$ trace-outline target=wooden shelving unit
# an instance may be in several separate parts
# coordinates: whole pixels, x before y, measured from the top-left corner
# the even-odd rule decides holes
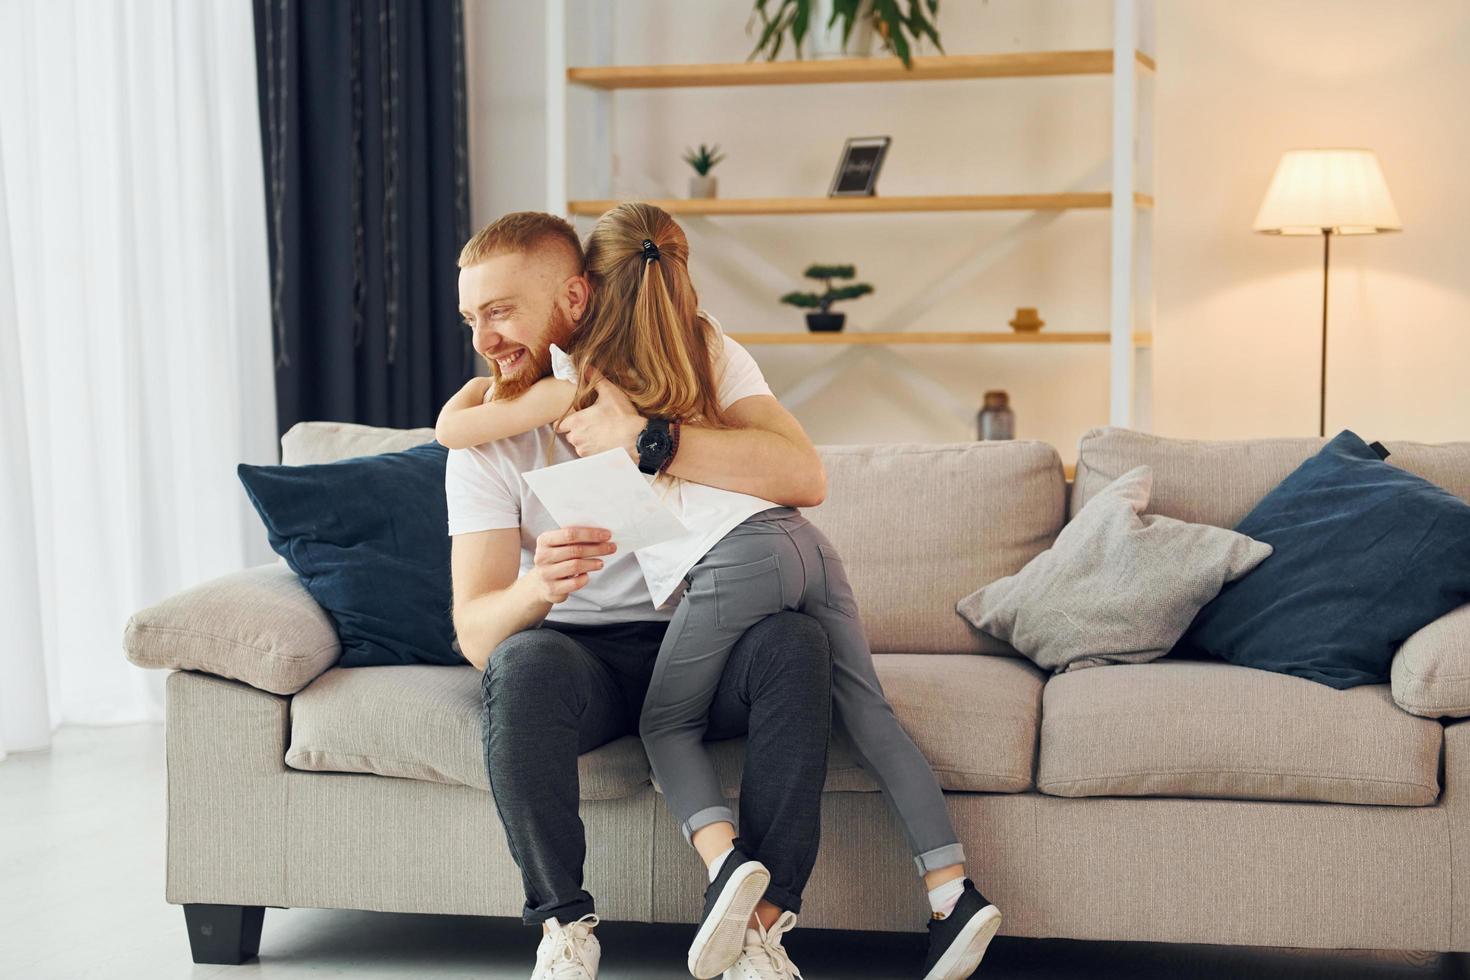
[[[788,331],[771,332],[730,332],[729,336],[742,345],[972,345],[977,344],[1044,345],[1068,344],[1077,345],[1105,345],[1112,341],[1108,332],[1040,331],[1034,333],[976,332],[875,332],[847,331],[828,333]],[[1136,348],[1152,347],[1152,333],[1135,331],[1132,342]]]
[[[611,178],[613,94],[620,90],[930,82],[1099,75],[1109,80],[1112,93],[1111,178],[1108,190],[1057,193],[955,194],[855,198],[787,197],[646,200],[677,216],[720,217],[1022,211],[1045,213],[1106,209],[1110,216],[1110,296],[1106,332],[918,332],[883,330],[822,335],[800,331],[733,333],[744,344],[841,346],[847,350],[833,359],[828,377],[843,369],[849,357],[877,345],[1106,345],[1110,385],[1108,419],[1112,425],[1148,427],[1151,374],[1145,354],[1152,345],[1152,87],[1139,82],[1154,75],[1154,0],[1111,0],[1114,15],[1112,47],[1102,49],[915,57],[912,70],[893,57],[708,64],[612,65],[613,4],[591,3],[575,21],[592,41],[594,67],[567,66],[567,0],[546,0],[546,35],[548,212],[596,217],[615,205]],[[573,86],[587,91],[594,108],[568,125],[568,92]],[[569,200],[569,163],[577,162],[582,196]],[[574,159],[568,151],[569,129],[586,139]],[[804,400],[821,385],[807,385],[792,401]],[[1039,226],[1029,219],[1020,226],[1029,232]]]
[[[918,212],[1010,211],[1020,210],[1049,211],[1112,208],[1112,196],[1109,192],[1034,194],[886,196],[840,198],[812,197],[759,198],[659,199],[646,201],[674,215],[701,215],[708,216]],[[617,199],[573,200],[567,202],[568,212],[573,215],[598,216],[617,204]],[[1153,197],[1135,192],[1135,207],[1147,209],[1153,207]]]
[[[767,62],[641,66],[570,67],[567,71],[568,83],[605,90],[815,84],[831,84],[1090,75],[1109,75],[1113,72],[1114,54],[1111,49],[915,57],[911,71],[897,58],[853,58],[813,61]],[[1143,69],[1155,70],[1154,60],[1142,52],[1134,51],[1135,60]]]

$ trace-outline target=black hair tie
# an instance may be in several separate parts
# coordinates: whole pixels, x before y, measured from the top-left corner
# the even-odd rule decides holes
[[[647,260],[656,260],[660,258],[660,252],[658,246],[650,239],[643,239],[642,244],[643,257]]]

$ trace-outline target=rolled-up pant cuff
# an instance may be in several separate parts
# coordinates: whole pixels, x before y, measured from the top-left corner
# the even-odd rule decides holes
[[[523,924],[528,925],[539,925],[554,917],[561,923],[565,924],[595,912],[595,902],[589,898],[548,909],[535,910],[527,906],[523,906]]]
[[[801,909],[801,896],[778,886],[773,883],[765,891],[763,899],[774,905],[779,909],[799,914]]]
[[[915,863],[921,876],[929,872],[965,862],[965,857],[962,844],[957,842],[924,852],[914,858]]]
[[[686,841],[692,843],[692,835],[703,827],[720,822],[727,822],[734,825],[735,821],[734,815],[729,807],[721,805],[709,807],[698,811],[689,818],[682,826],[682,831]]]

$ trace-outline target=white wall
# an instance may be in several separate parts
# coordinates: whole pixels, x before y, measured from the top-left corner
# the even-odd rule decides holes
[[[1332,247],[1328,398],[1328,432],[1350,426],[1367,438],[1470,439],[1470,263],[1470,186],[1465,179],[1470,137],[1463,99],[1470,90],[1470,7],[1461,0],[1425,0],[1389,5],[1358,0],[1239,1],[1228,4],[1166,0],[1160,19],[1160,198],[1157,265],[1160,326],[1155,368],[1158,431],[1207,438],[1312,433],[1317,420],[1322,242],[1246,233],[1282,149],[1295,146],[1366,146],[1376,149],[1404,225],[1403,233],[1336,240]]]
[[[1154,429],[1167,434],[1216,438],[1314,433],[1316,429],[1321,241],[1253,236],[1250,223],[1280,151],[1296,145],[1364,145],[1378,149],[1406,233],[1335,243],[1328,427],[1354,426],[1368,438],[1470,438],[1470,393],[1458,378],[1470,361],[1470,305],[1461,243],[1470,205],[1456,178],[1470,152],[1470,133],[1455,98],[1470,87],[1470,8],[1457,0],[1422,0],[1393,9],[1359,0],[1236,1],[1162,0],[1159,5],[1157,280]],[[718,141],[730,156],[717,170],[723,196],[822,195],[847,136],[885,134],[895,138],[879,187],[886,194],[1107,189],[1110,93],[1105,77],[624,93],[614,95],[614,192],[620,196],[683,196],[688,170],[678,155],[689,144]],[[1015,306],[1038,305],[1051,329],[1106,330],[1108,260],[1106,212],[1061,214],[937,308],[916,318],[905,312],[946,270],[1030,218],[1026,213],[689,219],[694,273],[703,303],[732,331],[800,328],[800,312],[775,302],[809,261],[851,261],[878,292],[846,307],[853,328],[903,324],[922,329],[1003,329]],[[991,387],[1010,391],[1021,437],[1050,441],[1071,461],[1079,434],[1107,418],[1107,351],[1098,348],[881,347],[796,412],[817,443],[973,439],[973,426],[918,399],[890,368],[898,357],[920,368],[968,405]],[[473,206],[478,223],[511,209],[543,207],[542,21],[522,4],[482,0],[470,13]],[[990,0],[943,5],[939,23],[949,53],[1108,47],[1110,0]],[[618,0],[612,59],[621,64],[742,60],[750,50],[747,1]],[[836,349],[754,347],[753,351],[779,394],[839,353]],[[588,29],[572,27],[570,62],[584,61]],[[586,24],[572,2],[568,22]]]

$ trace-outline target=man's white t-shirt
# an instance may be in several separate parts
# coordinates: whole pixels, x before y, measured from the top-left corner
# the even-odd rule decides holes
[[[719,539],[752,514],[778,505],[761,498],[682,481],[663,500],[692,531],[678,539],[633,553],[618,552],[604,558],[604,567],[590,574],[588,584],[551,608],[547,621],[575,624],[593,624],[670,619],[682,578]],[[445,482],[449,535],[519,527],[522,575],[532,567],[538,535],[558,527],[520,474],[546,466],[546,441],[552,440],[551,465],[579,458],[571,445],[548,425],[516,436],[448,453]],[[725,334],[717,321],[701,310],[699,314],[719,330],[724,344],[715,367],[718,404],[724,409],[749,396],[772,394],[757,364],[744,348]]]

